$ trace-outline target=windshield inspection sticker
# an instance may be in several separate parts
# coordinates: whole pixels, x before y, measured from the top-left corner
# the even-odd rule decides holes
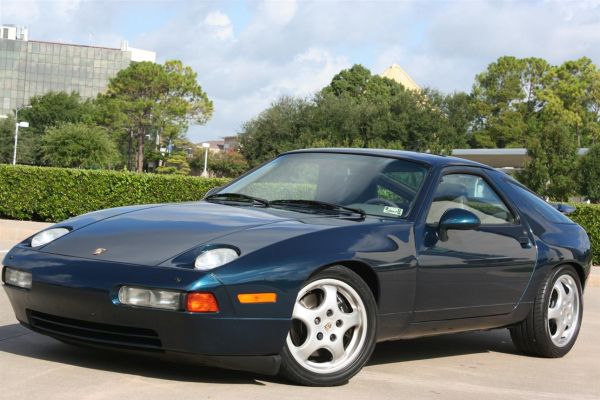
[[[399,216],[402,216],[403,212],[403,209],[401,208],[385,206],[383,210],[384,213],[391,214]]]

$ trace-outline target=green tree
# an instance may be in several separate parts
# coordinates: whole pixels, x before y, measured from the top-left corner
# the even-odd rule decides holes
[[[166,174],[189,175],[191,170],[191,169],[186,156],[184,153],[174,153],[169,156],[164,160],[164,164],[156,168],[156,172],[162,174]]]
[[[597,141],[600,137],[600,71],[589,58],[584,57],[573,61],[568,61],[553,69],[552,74],[548,76],[546,96],[549,105],[555,112],[560,113],[571,126],[576,137],[578,146],[588,146]]]
[[[559,66],[553,66],[544,60],[537,58],[527,58],[521,59],[505,56],[488,66],[487,70],[477,76],[473,89],[473,95],[476,115],[471,143],[473,147],[514,147],[526,145],[530,138],[532,120],[538,120],[541,112],[559,115],[563,122],[569,125],[572,132],[576,137],[578,146],[585,146],[595,142],[600,135],[600,71],[588,57],[566,62]]]
[[[284,151],[305,147],[308,143],[306,139],[311,129],[310,118],[313,105],[308,101],[303,99],[290,97],[282,97],[275,102],[267,109],[262,112],[255,118],[243,124],[242,132],[239,136],[240,140],[240,151],[251,166],[255,166],[266,160],[274,157]]]
[[[334,76],[330,84],[322,90],[326,94],[332,94],[339,97],[345,95],[357,98],[370,98],[380,96],[388,97],[395,95],[399,92],[405,91],[404,87],[393,80],[376,75],[372,75],[371,71],[358,63],[350,68],[342,71]]]
[[[355,98],[349,95],[343,95],[339,96],[325,90],[315,95],[314,99],[310,103],[308,111],[304,113],[308,127],[305,131],[304,140],[311,147],[326,147],[330,146],[351,147],[356,147],[360,145],[358,126],[359,113],[358,109],[359,105]]]
[[[596,144],[589,148],[588,153],[580,158],[577,169],[578,175],[579,193],[595,203],[600,203],[600,144]]]
[[[473,90],[475,113],[470,144],[475,147],[527,147],[530,159],[518,176],[526,184],[541,194],[556,200],[567,200],[574,192],[573,180],[575,176],[577,147],[585,144],[594,143],[600,132],[599,116],[600,108],[600,70],[587,58],[566,62],[559,66],[552,66],[544,60],[536,58],[501,57],[477,77]]]
[[[474,100],[475,116],[470,144],[474,147],[522,147],[527,140],[528,120],[536,114],[544,105],[544,99],[540,94],[545,88],[547,79],[553,68],[545,60],[537,58],[518,59],[514,57],[504,56],[488,66],[487,70],[476,76],[472,95]]]
[[[18,163],[33,164],[40,164],[42,160],[41,148],[42,138],[47,129],[57,126],[64,123],[76,123],[80,122],[93,123],[94,117],[94,103],[89,100],[82,100],[79,94],[75,92],[70,93],[62,92],[49,92],[43,95],[35,96],[30,99],[30,107],[19,110],[19,121],[28,121],[31,127],[19,130],[18,159]]]
[[[118,100],[112,99],[104,95],[99,95],[94,102],[96,111],[94,119],[97,125],[105,127],[116,146],[119,153],[119,159],[118,163],[119,167],[124,167],[129,170],[134,170],[133,157],[135,150],[134,136],[133,132],[129,126],[127,117],[122,111],[119,105],[120,103]]]
[[[94,103],[90,100],[82,100],[80,96],[77,92],[68,93],[64,92],[49,92],[43,95],[35,96],[30,99],[30,108],[24,108],[19,113],[19,119],[25,120],[30,123],[30,131],[39,136],[43,135],[48,128],[67,122],[73,123],[82,122],[90,123],[94,122]]]
[[[42,161],[49,166],[95,169],[112,167],[117,156],[116,148],[104,128],[95,125],[91,125],[83,123],[65,123],[61,125],[49,128],[43,138],[41,147],[42,155]]]
[[[517,176],[523,183],[538,193],[551,199],[561,201],[567,201],[571,195],[575,194],[576,187],[573,183],[575,176],[575,168],[577,160],[577,149],[575,137],[572,133],[568,124],[557,116],[548,116],[542,115],[537,127],[533,128],[533,133],[527,145],[528,154],[530,158],[526,163],[524,168]]]
[[[212,176],[222,178],[236,178],[248,170],[249,166],[247,161],[241,153],[234,151],[222,152],[209,154],[208,161],[208,169]],[[190,163],[192,167],[199,171],[203,170],[204,162],[204,152],[199,152],[194,154],[193,161]]]
[[[106,95],[100,96],[107,109],[117,111],[120,115],[112,118],[121,134],[127,137],[131,147],[135,147],[135,170],[139,172],[143,171],[147,136],[153,137],[154,142],[159,144],[163,141],[180,137],[185,131],[190,123],[203,124],[212,116],[213,104],[197,82],[197,74],[189,67],[184,65],[179,61],[168,61],[162,65],[149,62],[132,62],[129,67],[120,71],[109,83]]]
[[[369,70],[358,64],[349,69],[341,71],[332,79],[331,83],[315,96],[314,100],[317,110],[315,119],[318,123],[312,131],[319,131],[321,135],[320,142],[325,145],[344,146],[378,147],[442,153],[447,153],[454,147],[464,147],[466,143],[466,132],[470,125],[473,115],[470,96],[464,93],[446,95],[434,90],[413,91],[407,90],[400,84],[392,80],[371,74]]]
[[[445,95],[432,90],[417,92],[406,90],[397,82],[371,74],[369,70],[359,65],[342,71],[333,78],[330,84],[309,99],[285,97],[281,98],[258,116],[244,124],[240,135],[241,151],[252,167],[284,151],[304,147],[372,147],[448,153],[453,147],[466,146],[466,131],[469,127],[472,114],[471,97],[464,93]]]
[[[444,120],[437,135],[438,146],[446,153],[453,148],[463,148],[468,147],[468,138],[472,131],[472,126],[475,115],[475,111],[473,103],[473,99],[471,95],[463,92],[455,92],[451,94],[446,94],[426,88],[425,92],[434,109],[440,112]]]
[[[14,138],[15,122],[13,116],[8,116],[4,119],[0,119],[0,164],[5,163],[7,164],[12,162],[13,153],[14,145]]]

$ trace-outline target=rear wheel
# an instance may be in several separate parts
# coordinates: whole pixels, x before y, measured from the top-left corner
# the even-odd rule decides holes
[[[526,320],[510,329],[511,337],[516,347],[521,351],[525,353],[538,356],[555,358],[564,356],[573,347],[579,332],[583,310],[581,284],[577,273],[572,266],[566,265],[554,270],[539,290],[532,310]]]
[[[358,275],[345,267],[335,266],[317,274],[305,284],[298,294],[292,316],[292,327],[287,337],[282,354],[281,375],[300,384],[315,386],[329,386],[342,384],[360,371],[370,356],[375,346],[376,322],[376,304],[370,288]]]

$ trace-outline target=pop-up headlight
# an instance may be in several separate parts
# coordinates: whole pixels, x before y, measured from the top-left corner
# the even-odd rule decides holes
[[[223,247],[221,248],[216,248],[205,251],[198,255],[195,261],[194,267],[198,270],[204,270],[202,271],[210,270],[228,263],[234,260],[239,257],[238,252],[231,248]]]
[[[66,228],[51,228],[38,233],[32,238],[31,243],[31,247],[39,247],[47,244],[67,234],[70,230]]]

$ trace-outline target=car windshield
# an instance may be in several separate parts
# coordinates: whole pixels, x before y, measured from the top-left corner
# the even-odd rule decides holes
[[[374,156],[332,153],[293,153],[278,157],[220,191],[218,196],[226,199],[225,193],[232,193],[267,200],[271,206],[280,208],[301,209],[311,205],[315,208],[319,208],[319,202],[361,210],[370,215],[398,218],[406,217],[412,207],[427,173],[428,169],[420,164],[405,160]]]

